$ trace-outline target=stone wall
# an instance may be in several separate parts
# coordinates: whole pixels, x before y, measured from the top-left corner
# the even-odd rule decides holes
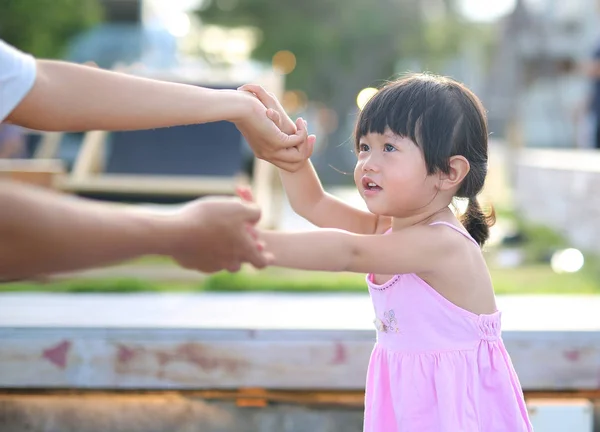
[[[571,241],[573,246],[591,252],[600,253],[600,151],[579,149],[580,150],[548,150],[528,149],[520,152],[517,157],[514,173],[514,198],[517,209],[529,220],[549,226],[562,234]]]

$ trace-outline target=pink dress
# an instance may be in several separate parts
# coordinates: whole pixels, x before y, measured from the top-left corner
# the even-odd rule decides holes
[[[370,359],[366,384],[364,432],[532,432],[519,380],[501,338],[501,315],[499,311],[489,315],[477,315],[455,305],[414,274],[402,274],[394,277],[383,285],[375,285],[371,274],[366,277],[376,316],[377,340]],[[449,226],[476,243],[467,233],[446,222],[434,222]]]

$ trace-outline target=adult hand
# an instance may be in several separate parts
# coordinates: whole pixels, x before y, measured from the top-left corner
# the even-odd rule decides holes
[[[281,129],[278,123],[274,122],[275,116],[274,111],[270,110],[270,118],[267,114],[267,106],[256,96],[247,91],[240,91],[239,94],[251,99],[250,108],[246,116],[234,122],[247,141],[257,157],[267,161],[286,171],[294,172],[301,168],[304,162],[312,153],[313,147],[308,137],[306,123],[298,121],[298,127],[292,123],[292,128],[287,123],[285,130]]]
[[[238,90],[245,91],[253,94],[267,109],[267,115],[279,128],[283,132],[287,134],[295,134],[297,131],[297,127],[293,120],[288,116],[283,107],[275,95],[265,90],[262,86],[254,84],[247,84],[238,88]]]
[[[212,198],[208,199],[199,199],[188,204],[170,218],[171,235],[175,231],[174,241],[170,246],[170,255],[183,267],[209,273],[219,271],[224,269],[233,272],[238,271],[243,263],[249,263],[258,268],[263,268],[269,264],[273,257],[268,253],[264,251],[264,244],[258,239],[254,226],[260,219],[260,210],[256,205],[233,198]]]

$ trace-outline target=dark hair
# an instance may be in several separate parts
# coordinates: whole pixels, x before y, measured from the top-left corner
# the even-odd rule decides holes
[[[368,102],[360,113],[355,130],[355,143],[358,148],[360,138],[369,133],[384,133],[387,126],[394,134],[409,138],[421,149],[429,175],[439,171],[449,173],[449,160],[451,156],[460,155],[466,158],[470,165],[470,170],[456,193],[457,197],[469,199],[468,206],[460,221],[479,244],[483,245],[489,236],[489,228],[495,221],[493,209],[490,215],[485,216],[477,200],[477,195],[482,191],[487,173],[488,153],[488,135],[486,114],[482,104],[475,94],[462,84],[449,78],[426,74],[411,74],[383,86]]]

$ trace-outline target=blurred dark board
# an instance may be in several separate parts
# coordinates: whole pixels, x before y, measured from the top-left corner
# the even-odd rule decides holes
[[[162,195],[160,194],[152,195],[132,193],[108,192],[77,192],[76,195],[83,198],[91,199],[97,201],[101,201],[117,203],[128,203],[133,204],[144,203],[169,205],[176,204],[182,204],[201,197],[193,197],[186,195]]]
[[[217,122],[213,123],[136,131],[115,132],[110,134],[107,143],[107,158],[105,162],[105,172],[112,174],[124,174],[184,176],[194,175],[203,176],[221,176],[230,177],[235,176],[244,170],[244,160],[242,148],[242,137],[235,125],[229,122]]]
[[[42,138],[41,134],[32,132],[30,133],[25,133],[25,147],[23,157],[28,159],[33,157],[39,146]]]

